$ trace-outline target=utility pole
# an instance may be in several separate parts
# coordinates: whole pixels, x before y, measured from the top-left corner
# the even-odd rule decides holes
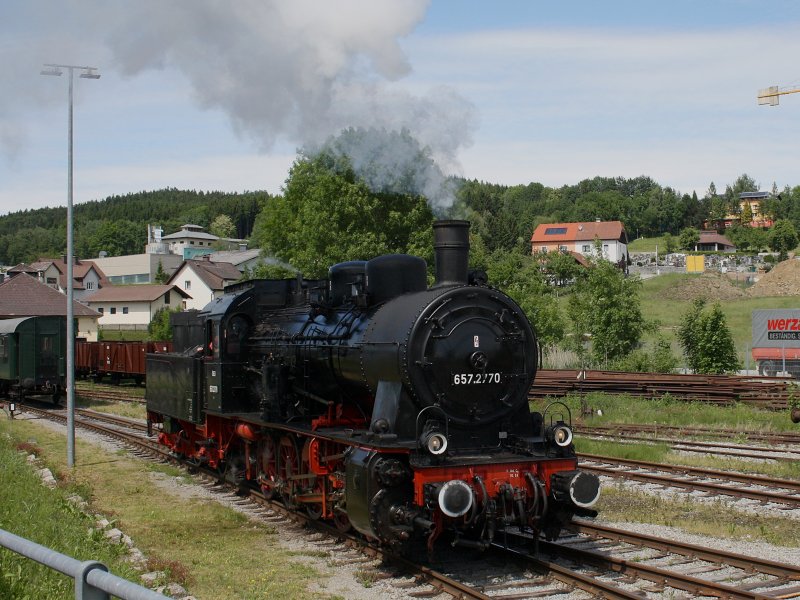
[[[67,444],[67,467],[72,468],[75,463],[75,431],[74,414],[75,410],[74,385],[74,344],[75,340],[73,299],[74,295],[73,284],[73,263],[74,259],[73,230],[73,90],[74,72],[79,70],[79,77],[86,79],[100,79],[95,67],[53,64],[45,64],[41,74],[51,76],[61,76],[64,68],[68,73],[68,180],[67,225],[66,288],[67,296],[66,339]]]

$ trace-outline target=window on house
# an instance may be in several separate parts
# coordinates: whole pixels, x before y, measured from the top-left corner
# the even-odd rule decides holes
[[[167,305],[171,303],[170,294],[170,293],[171,292],[167,291],[164,296],[164,304],[168,304]]]
[[[188,291],[191,290],[191,282],[190,280],[186,280],[184,283],[184,289]]]
[[[88,290],[93,290],[95,285],[94,282],[90,281],[85,283],[85,289]]]
[[[198,242],[199,247],[200,246],[203,246],[203,242]]]
[[[586,244],[582,246],[582,252],[590,252],[591,250],[591,246],[587,244]]]
[[[558,247],[561,252],[567,252],[567,246],[562,246],[564,245]]]
[[[110,314],[114,315],[115,313],[116,315],[116,307],[111,307],[110,310]]]
[[[196,243],[194,241],[190,241],[190,244],[193,245]]]
[[[129,308],[127,307],[123,307],[122,310],[122,314],[123,314],[127,315],[129,312]]]
[[[57,281],[55,277],[47,277],[46,280],[47,285],[56,285],[57,283]]]
[[[97,310],[101,315],[104,314],[104,307],[98,307]]]

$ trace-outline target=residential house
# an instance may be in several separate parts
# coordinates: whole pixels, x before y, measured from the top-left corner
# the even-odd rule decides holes
[[[24,273],[20,273],[0,283],[0,318],[4,319],[31,316],[67,316],[67,304],[65,295],[34,277]],[[76,337],[85,339],[89,341],[97,341],[99,313],[73,299],[73,314],[77,322]]]
[[[215,262],[207,260],[205,256],[203,260],[186,260],[180,268],[173,274],[168,283],[178,287],[190,296],[184,302],[184,308],[201,310],[210,302],[222,295],[225,286],[237,282],[241,277],[241,273],[234,265],[224,262]]]
[[[92,261],[80,259],[73,257],[73,279],[72,286],[74,299],[79,301],[101,288],[110,284],[101,268]],[[40,281],[65,294],[67,290],[67,269],[66,256],[59,259],[40,258],[29,266],[35,270]]]
[[[531,239],[532,254],[555,251],[578,254],[584,257],[597,256],[598,244],[602,258],[617,264],[622,268],[626,270],[628,259],[628,239],[623,224],[619,221],[597,221],[593,222],[542,224],[536,227]]]
[[[764,213],[763,208],[764,202],[773,196],[768,192],[757,191],[759,192],[743,192],[739,194],[739,210],[738,214],[727,214],[724,218],[711,221],[704,221],[703,227],[708,229],[713,228],[720,231],[731,227],[737,224],[747,225],[752,227],[765,228],[770,228],[774,223],[770,215]],[[745,211],[745,207],[749,207],[752,217],[749,223],[742,222],[742,215]]]
[[[174,285],[143,284],[127,286],[112,286],[101,289],[84,300],[86,304],[100,314],[99,325],[103,329],[126,330],[145,330],[151,321],[156,312],[162,308],[180,308],[189,295]]]

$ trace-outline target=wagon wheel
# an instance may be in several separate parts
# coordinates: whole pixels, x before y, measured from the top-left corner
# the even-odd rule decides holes
[[[297,485],[296,481],[292,477],[300,474],[300,455],[295,441],[293,437],[286,435],[280,439],[278,450],[278,473],[279,477],[284,483],[283,497],[284,503],[288,508],[294,508],[295,504],[292,499]]]
[[[261,488],[262,492],[267,500],[271,500],[274,496],[276,492],[275,486],[277,485],[278,477],[277,448],[275,439],[272,435],[268,435],[260,442],[258,457],[259,459],[260,477],[269,484],[262,483]]]

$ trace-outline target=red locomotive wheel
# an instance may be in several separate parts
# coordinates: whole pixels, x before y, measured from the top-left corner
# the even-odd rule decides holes
[[[262,492],[267,500],[272,499],[276,492],[276,487],[278,480],[278,453],[274,436],[269,435],[259,443],[260,478],[262,482],[261,486]]]

